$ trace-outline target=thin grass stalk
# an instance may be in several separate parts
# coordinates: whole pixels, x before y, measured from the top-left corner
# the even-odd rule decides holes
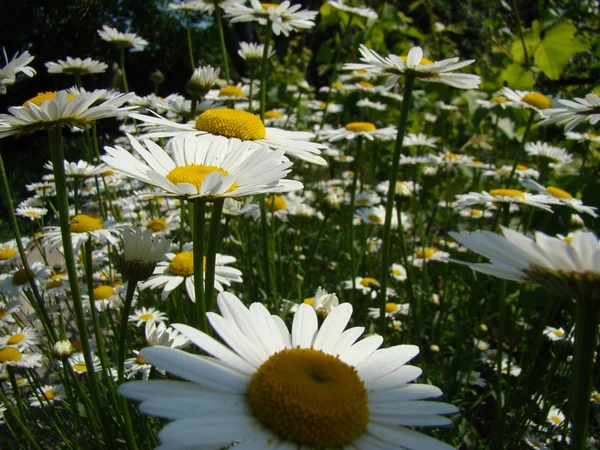
[[[117,367],[118,373],[118,382],[121,383],[124,381],[124,373],[125,351],[127,343],[127,337],[129,325],[129,315],[135,291],[138,281],[136,280],[128,280],[126,295],[122,311],[121,317],[119,338],[118,351],[118,363]]]
[[[268,19],[265,29],[264,46],[263,54],[261,62],[261,73],[260,96],[260,119],[264,122],[265,109],[266,105],[266,87],[267,65],[269,49],[269,45],[271,38],[272,32],[272,28],[271,23]]]
[[[507,186],[510,187],[513,179],[515,175],[517,166],[522,158],[525,146],[528,140],[531,129],[532,124],[536,114],[536,110],[532,110],[529,115],[525,130],[516,156],[507,182]]]
[[[221,49],[224,68],[225,73],[225,77],[228,83],[230,80],[230,75],[227,50],[224,37],[224,33],[221,12],[219,4],[215,1],[215,16],[217,24],[217,27]]]
[[[214,201],[212,207],[211,217],[208,237],[205,276],[206,274],[205,289],[205,295],[207,311],[213,311],[215,303],[214,300],[214,283],[215,275],[216,253],[219,243],[219,235],[220,221],[223,209],[224,199],[222,198]]]
[[[126,93],[130,92],[129,91],[126,73],[125,66],[125,47],[121,45],[120,48],[120,68],[122,77],[122,81],[125,94]]]
[[[189,55],[192,73],[194,71],[196,67],[195,62],[192,43],[191,30],[189,21],[189,17],[188,13],[185,13],[185,20],[187,36],[188,53]]]
[[[206,201],[203,199],[195,199],[193,202],[193,231],[192,233],[193,239],[194,284],[196,301],[196,316],[199,328],[203,332],[208,333],[208,327],[206,313],[207,312],[204,288],[204,239],[205,217]]]
[[[349,244],[349,248],[351,263],[351,278],[353,286],[351,293],[351,304],[356,306],[356,289],[355,282],[357,274],[357,270],[355,258],[355,246],[354,223],[355,205],[358,182],[362,159],[362,139],[359,135],[357,139],[357,144],[355,164],[351,190],[349,218],[349,229],[350,235]]]

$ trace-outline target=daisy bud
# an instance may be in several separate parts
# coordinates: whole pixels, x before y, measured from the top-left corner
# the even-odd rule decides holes
[[[66,358],[70,356],[75,353],[75,349],[72,344],[69,340],[62,340],[54,343],[53,348],[53,353],[56,357],[61,359]]]
[[[164,74],[159,70],[155,70],[149,77],[150,81],[156,84],[160,84],[164,82],[165,78]]]
[[[126,230],[123,234],[123,253],[121,256],[121,272],[125,281],[143,281],[148,279],[152,274],[156,266],[158,261],[165,253],[171,243],[169,239],[162,239],[153,235],[152,229],[140,229],[134,230]]]
[[[488,328],[486,324],[481,324],[479,327],[481,331],[486,332],[488,331]]]
[[[430,346],[430,350],[435,353],[441,352],[440,351],[440,347],[437,345],[434,344]]]
[[[580,215],[576,214],[572,214],[570,218],[570,225],[577,228],[581,228],[584,227],[585,224],[583,220]]]
[[[216,69],[211,66],[206,66],[195,69],[185,88],[186,92],[191,95],[195,95],[202,98],[216,82],[220,71],[220,69]]]

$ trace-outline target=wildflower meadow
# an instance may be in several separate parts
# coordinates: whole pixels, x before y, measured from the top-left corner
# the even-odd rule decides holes
[[[567,449],[600,449],[600,369],[597,358],[600,317],[600,6],[590,0],[413,1],[312,0],[305,3],[232,0],[89,0],[74,2],[25,2],[3,10],[0,24],[0,174],[0,449],[324,450]]]

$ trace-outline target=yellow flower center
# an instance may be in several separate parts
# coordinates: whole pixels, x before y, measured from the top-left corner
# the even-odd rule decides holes
[[[147,360],[145,360],[139,353],[136,357],[136,363],[141,365],[145,365],[149,364]]]
[[[20,361],[22,360],[22,356],[21,352],[17,349],[13,347],[6,347],[2,349],[0,349],[0,363],[3,363],[11,361]]]
[[[393,269],[392,271],[393,275],[397,276],[401,276],[403,274],[402,270],[398,269]]]
[[[7,344],[10,345],[16,345],[23,341],[25,339],[25,335],[20,333],[13,335],[8,339]]]
[[[4,247],[0,248],[0,261],[4,261],[8,260],[12,258],[16,255],[16,250],[13,249],[9,247]]]
[[[168,226],[165,220],[163,219],[153,219],[148,222],[147,227],[147,228],[152,230],[154,232],[160,232],[165,230]]]
[[[418,258],[431,259],[438,251],[439,250],[433,247],[429,247],[424,249],[416,251],[416,255]]]
[[[518,198],[525,199],[525,194],[521,191],[513,189],[494,189],[489,192],[492,196],[496,197],[497,196],[513,198]]]
[[[226,86],[220,89],[219,94],[220,97],[244,97],[244,93],[242,89],[236,86],[235,86],[229,85],[231,86]]]
[[[453,160],[458,160],[459,158],[459,156],[457,154],[453,153],[445,153],[443,157],[444,159]]]
[[[429,65],[433,64],[433,61],[431,60],[426,58],[422,58],[419,63],[419,65]],[[406,64],[407,60],[407,56],[400,56],[400,57]]]
[[[367,71],[362,69],[358,70],[357,70],[354,72],[358,75],[366,75],[367,73]]]
[[[98,287],[93,290],[94,299],[97,300],[105,300],[115,295],[115,291],[114,291],[113,287],[112,287],[108,285],[103,285]]]
[[[20,286],[26,284],[29,280],[29,278],[26,269],[22,268],[24,269],[20,269],[13,274],[12,279],[12,283],[17,286]],[[29,276],[34,277],[34,276],[33,272],[29,271]]]
[[[474,377],[476,376],[470,375],[467,377],[468,381],[474,381],[478,378]]]
[[[492,97],[490,100],[491,103],[497,103],[501,104],[509,102],[508,101],[506,98],[502,97]]]
[[[51,281],[45,285],[45,289],[48,290],[55,288],[61,287],[63,284],[64,283],[60,280],[55,280]]]
[[[343,87],[343,83],[339,82],[334,82],[331,86],[331,88],[335,89],[339,89],[339,88]]]
[[[552,107],[552,101],[548,97],[540,93],[534,92],[529,92],[521,98],[521,101],[542,110],[547,109]]]
[[[271,211],[279,211],[284,209],[287,207],[287,203],[285,199],[281,196],[276,195],[269,198],[265,201],[265,205],[268,210]]]
[[[322,448],[341,447],[353,441],[364,432],[369,421],[368,398],[367,392],[354,367],[346,364],[335,357],[313,349],[294,348],[281,351],[271,356],[253,375],[248,390],[248,401],[256,418],[282,438],[303,446]]]
[[[558,337],[562,337],[564,336],[564,332],[561,330],[556,330],[552,333]]]
[[[47,92],[43,92],[28,100],[23,104],[24,107],[29,108],[29,103],[32,103],[39,107],[42,103],[53,100],[58,93],[55,91],[49,91]],[[67,94],[67,101],[70,101],[75,96],[71,94]]]
[[[368,205],[370,202],[371,201],[367,198],[361,198],[357,200],[357,204],[362,205]]]
[[[360,81],[358,84],[363,87],[366,88],[370,89],[376,87],[373,84],[367,81]]]
[[[1,320],[5,317],[8,312],[8,310],[4,308],[0,308],[0,320]]]
[[[270,110],[265,112],[265,118],[268,119],[279,119],[283,117],[283,115],[280,111],[274,110]]]
[[[386,303],[385,307],[386,313],[391,313],[397,311],[399,308],[397,304],[395,303]]]
[[[519,163],[516,167],[516,170],[524,171],[528,170],[528,167],[524,165],[520,164]]]
[[[244,140],[256,140],[263,139],[266,135],[266,130],[263,123],[258,116],[247,112],[230,109],[211,109],[202,113],[198,118],[195,125],[198,130],[207,132],[212,134]]]
[[[194,185],[199,190],[205,178],[211,173],[216,172],[220,172],[222,175],[227,176],[228,172],[216,166],[208,166],[192,164],[188,165],[175,167],[166,176],[167,179],[176,185],[180,183],[186,183]],[[227,190],[228,192],[234,189],[235,184]]]
[[[481,217],[483,215],[483,211],[482,210],[474,209],[471,212],[471,216],[474,217]]]
[[[276,8],[280,5],[273,3],[261,3],[262,8],[266,10],[268,10],[270,8]]]
[[[44,401],[49,401],[53,400],[56,396],[56,392],[52,390],[46,390],[48,391],[44,391],[40,397],[41,400]]]
[[[70,231],[74,233],[78,233],[91,232],[97,230],[102,229],[104,224],[102,218],[92,213],[84,213],[74,216],[70,225]]]
[[[176,255],[171,261],[168,267],[169,273],[176,276],[181,276],[185,277],[190,276],[194,274],[194,270],[193,251],[184,251]],[[205,265],[205,258],[204,263]]]
[[[87,372],[87,367],[85,363],[83,362],[79,363],[76,363],[72,365],[72,367],[75,371],[82,372]]]
[[[560,425],[561,424],[563,420],[557,416],[551,416],[551,421],[558,425]]]
[[[153,318],[153,314],[151,313],[147,313],[139,316],[139,319],[143,321],[147,321]]]
[[[598,138],[598,135],[597,135],[593,133],[584,133],[583,136],[588,138],[589,139],[594,139]]]
[[[305,298],[303,301],[303,303],[307,304],[312,306],[314,303],[314,298],[312,297],[308,298]]]
[[[366,217],[372,222],[377,223],[383,223],[383,219],[380,217],[374,214],[371,214]]]
[[[360,284],[365,287],[376,286],[380,285],[379,284],[377,280],[371,277],[364,277],[360,282]]]
[[[345,128],[346,130],[357,133],[360,132],[371,132],[376,130],[376,126],[372,123],[366,122],[351,122],[353,123],[348,123]]]
[[[593,395],[593,399],[596,401],[600,402],[600,393],[597,393]]]
[[[546,188],[547,192],[551,194],[553,196],[558,198],[571,199],[573,198],[572,195],[565,191],[556,187],[550,186]]]

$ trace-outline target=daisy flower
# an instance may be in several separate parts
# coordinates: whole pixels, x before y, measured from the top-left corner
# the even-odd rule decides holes
[[[600,243],[593,233],[580,230],[574,232],[570,241],[548,236],[540,232],[535,232],[535,240],[502,226],[503,235],[485,231],[475,233],[459,232],[450,232],[454,239],[465,246],[491,260],[491,264],[466,263],[474,270],[501,278],[515,281],[539,284],[551,291],[573,297],[581,296],[599,300],[600,296]]]
[[[386,314],[386,318],[391,318],[397,315],[397,314],[406,315],[410,314],[410,304],[400,304],[391,302],[387,302],[385,306]],[[374,320],[378,320],[380,316],[380,308],[374,308],[368,307],[368,316]]]
[[[546,420],[551,426],[556,427],[562,425],[565,419],[566,418],[564,414],[560,409],[553,406],[549,409],[546,419]]]
[[[165,254],[169,261],[163,261],[159,262],[154,272],[153,276],[143,283],[139,285],[139,289],[153,289],[162,288],[161,299],[164,301],[173,290],[183,283],[191,300],[195,302],[193,251],[184,251],[176,254],[172,253]],[[236,262],[236,258],[232,256],[217,254],[215,262],[215,273],[214,288],[221,293],[224,289],[223,285],[229,286],[233,282],[242,282],[241,271],[225,265]]]
[[[563,340],[566,338],[566,334],[565,330],[561,327],[559,328],[555,328],[550,326],[546,326],[543,332],[543,335],[547,337],[549,340],[554,342]]]
[[[580,133],[569,131],[565,133],[565,138],[569,140],[576,140],[579,142],[593,142],[600,145],[600,138],[597,134],[591,133]]]
[[[355,344],[364,330],[358,327],[343,332],[352,314],[352,306],[346,303],[335,308],[327,317],[319,330],[316,311],[308,305],[301,305],[294,317],[291,334],[280,318],[271,315],[261,303],[254,303],[248,308],[232,294],[220,294],[217,300],[222,315],[207,313],[210,323],[230,347],[225,346],[206,334],[183,324],[173,325],[211,357],[203,357],[168,348],[152,347],[142,350],[141,356],[151,363],[187,381],[158,380],[130,382],[118,388],[122,395],[141,402],[140,408],[144,413],[174,420],[160,431],[159,438],[165,446],[190,448],[201,442],[208,448],[226,448],[234,442],[259,448],[270,446],[286,448],[399,448],[440,450],[452,447],[407,427],[449,425],[451,421],[442,415],[457,413],[457,408],[449,404],[422,400],[442,395],[435,386],[409,383],[421,374],[421,369],[405,364],[419,353],[418,346],[401,345],[378,350],[383,340],[380,336],[372,335]]]
[[[185,124],[179,124],[159,116],[154,117],[132,113],[131,117],[142,122],[141,127],[143,131],[142,137],[150,138],[184,136],[188,134],[218,136],[241,140],[255,147],[265,146],[275,150],[283,150],[287,154],[312,163],[322,165],[327,165],[326,161],[320,156],[320,149],[325,149],[326,145],[309,141],[314,138],[314,134],[306,132],[288,131],[270,127],[266,127],[259,117],[248,112],[232,109],[210,109],[203,112],[196,121]]]
[[[26,349],[21,349],[11,346],[0,346],[0,373],[4,373],[7,367],[16,367],[32,369],[41,366],[42,354],[34,353]]]
[[[447,263],[450,256],[451,255],[447,252],[442,251],[434,247],[429,247],[425,248],[417,248],[415,252],[411,259],[414,266],[418,268],[422,268],[425,262],[429,263],[433,261]]]
[[[27,327],[23,328],[19,327],[17,329],[12,331],[10,334],[0,337],[0,347],[15,347],[21,350],[27,349],[37,344],[39,339],[39,333],[35,330],[31,328]]]
[[[5,48],[3,48],[3,52],[6,63],[3,67],[0,68],[0,94],[6,94],[7,90],[6,87],[15,83],[17,74],[22,73],[28,77],[32,77],[37,73],[33,68],[28,66],[34,58],[27,50],[19,55],[18,51],[9,62]]]
[[[154,235],[154,229],[143,229],[139,228],[135,230],[131,229],[123,231],[123,252],[120,259],[121,265],[121,272],[125,281],[143,281],[149,278],[152,274],[158,262],[164,255],[171,243],[170,239],[165,239]]]
[[[579,199],[575,198],[569,193],[559,188],[552,186],[545,187],[538,183],[532,180],[522,180],[521,184],[529,189],[531,189],[549,196],[557,200],[561,203],[579,212],[588,214],[597,219],[596,207],[587,206]]]
[[[143,50],[148,44],[146,40],[140,37],[133,33],[124,33],[120,32],[116,29],[105,25],[103,25],[103,29],[98,31],[98,33],[102,39],[108,42],[111,42],[126,48],[132,48],[139,51]]]
[[[110,170],[106,164],[93,165],[81,159],[77,162],[69,162],[64,159],[63,163],[66,177],[75,178],[87,178],[101,175]],[[53,163],[50,161],[44,165],[44,168],[54,172]]]
[[[268,25],[272,27],[273,32],[277,37],[281,34],[288,37],[290,32],[315,27],[314,19],[319,11],[300,10],[301,6],[300,4],[293,5],[287,0],[278,5],[273,3],[262,3],[258,0],[250,0],[250,6],[238,2],[225,7],[225,18],[231,18],[231,23],[244,22],[257,22],[262,26]]]
[[[34,132],[40,130],[58,127],[70,127],[85,128],[95,121],[102,118],[114,117],[133,108],[129,107],[119,108],[134,94],[123,94],[111,100],[106,101],[96,106],[91,106],[103,95],[103,91],[95,91],[88,93],[83,93],[75,96],[64,91],[41,93],[29,100],[22,106],[8,108],[9,114],[0,114],[0,139],[13,135],[20,135]]]
[[[17,301],[8,303],[8,302],[0,300],[0,325],[5,326],[9,324],[13,324],[15,321],[13,314],[20,312],[21,308],[21,302]]]
[[[78,254],[82,244],[92,238],[98,241],[107,241],[114,245],[118,244],[120,235],[123,230],[130,227],[131,223],[120,223],[113,220],[104,220],[95,214],[91,213],[81,213],[74,216],[71,220],[70,225],[70,229],[73,247],[75,254]],[[45,245],[51,250],[62,246],[62,239],[60,227],[46,227],[44,230],[43,240]]]
[[[467,375],[465,381],[470,385],[472,385],[480,387],[485,387],[487,383],[486,384],[486,380],[481,377],[481,373],[477,371],[471,371],[469,375]]]
[[[380,140],[391,140],[396,137],[397,131],[395,127],[389,127],[378,129],[375,124],[368,122],[352,122],[347,124],[344,128],[329,130],[323,130],[318,133],[319,137],[330,142],[334,142],[342,140],[352,140],[362,136],[369,141]]]
[[[249,101],[250,86],[242,83],[238,83],[237,85],[227,85],[219,89],[210,90],[206,94],[204,98],[211,101],[218,102],[218,101],[225,102],[225,101],[234,102]]]
[[[262,59],[264,51],[264,44],[251,43],[243,42],[239,42],[240,48],[237,53],[245,60],[253,64],[259,64]],[[271,48],[269,48],[267,58],[270,58],[275,55],[275,51]]]
[[[29,288],[29,275],[36,284],[37,284],[50,273],[51,269],[39,262],[35,262],[29,266],[31,270],[28,277],[28,274],[24,268],[17,269],[8,273],[6,277],[0,285],[0,292],[8,295],[12,297],[16,297],[20,295],[23,290]]]
[[[493,203],[497,204],[504,203],[522,205],[527,205],[539,208],[549,212],[553,212],[549,205],[555,205],[561,203],[557,200],[547,195],[536,195],[513,189],[492,189],[489,193],[485,191],[479,192],[471,192],[468,194],[462,194],[456,195],[456,202],[455,207],[459,209],[472,205]]]
[[[84,59],[67,57],[66,61],[60,60],[57,62],[46,62],[45,65],[49,73],[54,74],[86,75],[100,73],[104,73],[109,66],[105,63],[89,58]]]
[[[510,101],[509,106],[520,108],[530,109],[537,112],[542,116],[546,113],[542,112],[552,107],[552,100],[544,94],[537,92],[514,90],[505,86],[497,93]]]
[[[509,165],[503,165],[502,167],[491,170],[486,170],[481,174],[486,177],[491,177],[497,180],[510,177],[510,176],[513,171],[513,166]],[[514,173],[517,179],[539,178],[540,174],[537,170],[528,167],[522,164],[518,164],[515,169]]]
[[[600,96],[595,94],[590,93],[584,98],[575,98],[575,101],[558,99],[558,102],[562,104],[566,108],[554,108],[544,111],[544,119],[538,124],[543,125],[554,123],[565,125],[565,131],[569,132],[577,126],[578,124],[587,120],[590,124],[594,125],[600,121]]]
[[[398,281],[405,281],[407,278],[407,274],[406,270],[403,265],[395,263],[393,263],[390,269],[390,272],[393,278]]]
[[[447,73],[471,64],[476,60],[467,60],[460,62],[458,57],[443,60],[436,62],[423,58],[423,50],[419,47],[412,47],[407,56],[399,56],[391,54],[385,58],[361,43],[359,50],[362,63],[356,63],[344,64],[343,70],[365,70],[370,73],[377,76],[389,75],[385,83],[385,88],[390,88],[396,84],[401,75],[409,71],[416,77],[426,82],[442,83],[455,87],[465,89],[477,89],[482,79],[477,75],[458,73]]]
[[[339,300],[336,294],[329,293],[320,287],[318,287],[314,297],[305,298],[303,303],[309,305],[316,311],[319,316],[325,317],[331,313],[335,308],[339,306]],[[296,313],[298,311],[299,305],[294,305],[297,307],[292,308],[292,312]]]
[[[525,145],[525,150],[528,155],[535,156],[541,159],[545,159],[553,165],[562,165],[567,164],[573,161],[573,157],[563,148],[552,146],[539,140],[538,142],[530,142]]]
[[[149,376],[152,366],[141,356],[139,351],[133,350],[135,357],[126,359],[124,362],[124,370],[126,374],[126,378],[129,379],[135,378],[137,374],[142,373],[142,380],[148,380]],[[160,373],[164,374],[164,370],[159,370]]]
[[[122,307],[126,289],[126,285],[110,285],[106,284],[104,285],[100,285],[93,289],[93,293],[94,305],[97,311],[101,312],[110,309],[119,309]],[[81,295],[84,300],[83,304],[85,308],[90,308],[90,300],[88,295]]]
[[[18,252],[17,245],[15,240],[11,240],[0,244],[0,266],[9,265],[13,263],[18,261]]]
[[[506,98],[500,95],[495,95],[488,100],[482,99],[475,99],[476,103],[482,107],[488,109],[494,109],[499,107],[505,109],[510,106],[513,106],[512,102]]]
[[[128,321],[131,322],[136,322],[136,326],[140,326],[151,322],[161,323],[167,319],[166,314],[152,307],[149,308],[144,307],[135,310],[133,314],[129,316]]]
[[[286,192],[300,189],[304,186],[297,181],[283,179],[290,171],[292,164],[284,155],[284,150],[272,151],[265,147],[255,147],[247,143],[235,139],[215,138],[204,139],[193,136],[172,140],[170,146],[172,158],[161,147],[149,140],[144,141],[146,148],[130,135],[128,135],[132,148],[146,161],[143,162],[136,158],[127,150],[121,147],[104,147],[108,155],[101,157],[104,161],[120,173],[148,184],[154,185],[166,191],[163,195],[176,196],[189,199],[202,198],[239,197],[271,192]]]
[[[405,198],[412,197],[415,192],[419,192],[421,188],[420,184],[410,181],[396,181],[395,196]],[[381,182],[377,185],[375,189],[382,195],[387,196],[389,188],[389,179]]]
[[[365,208],[361,208],[356,211],[356,214],[362,223],[369,224],[381,225],[385,224],[386,212],[385,206],[381,205]],[[393,208],[391,224],[392,229],[396,229],[398,226],[398,221],[396,208]],[[402,212],[402,220],[405,230],[410,229],[410,223],[406,214]]]
[[[145,327],[145,336],[147,345],[152,346],[160,346],[174,348],[181,348],[189,344],[188,338],[171,327],[167,327],[164,323],[160,322],[160,323],[153,321],[147,321]]]
[[[349,14],[355,15],[369,19],[376,19],[380,16],[371,8],[367,7],[354,7],[343,3],[343,0],[327,0],[327,4],[328,4],[337,9],[345,12]]]
[[[63,399],[65,396],[64,387],[60,384],[56,385],[44,385],[38,388],[33,391],[33,395],[28,398],[29,403],[31,407],[38,407],[47,406],[52,404]]]
[[[32,221],[38,219],[40,219],[48,213],[48,210],[45,208],[41,208],[26,206],[16,208],[16,215],[26,218],[30,219]]]
[[[209,8],[210,4],[204,2],[204,1],[185,0],[180,3],[169,3],[168,8],[172,10],[177,10],[187,12],[196,12],[198,11],[203,12],[207,12]],[[213,7],[214,10],[214,4]]]
[[[376,294],[376,290],[380,288],[380,284],[375,278],[369,277],[362,277],[358,276],[353,280],[347,280],[342,282],[343,289],[356,289],[361,291],[365,295],[372,293],[372,292]]]
[[[80,375],[87,373],[87,368],[83,353],[79,352],[74,354],[67,359],[68,363],[75,373]],[[92,360],[94,372],[100,372],[102,369],[100,360],[98,356],[92,353]]]
[[[429,138],[425,135],[421,133],[417,134],[409,133],[403,137],[403,147],[419,146],[424,147],[436,148],[437,144],[437,138],[433,137],[434,138]]]

